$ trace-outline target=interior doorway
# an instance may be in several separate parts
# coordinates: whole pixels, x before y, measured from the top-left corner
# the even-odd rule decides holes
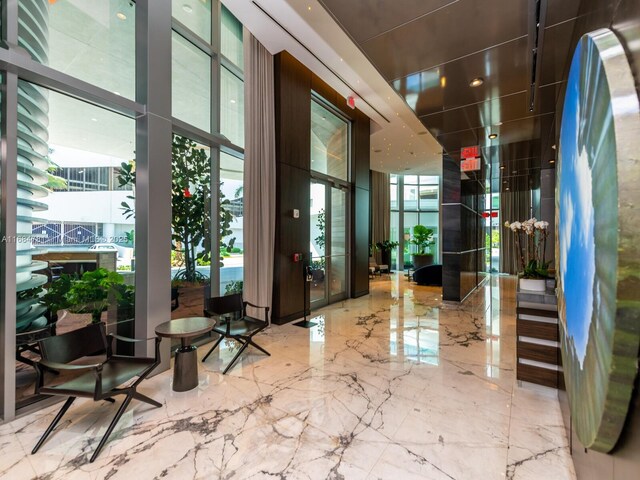
[[[311,183],[310,208],[310,244],[312,275],[312,279],[310,287],[310,302],[313,309],[348,298],[349,271],[348,228],[347,222],[348,202],[348,187],[334,183],[328,180],[312,179]]]

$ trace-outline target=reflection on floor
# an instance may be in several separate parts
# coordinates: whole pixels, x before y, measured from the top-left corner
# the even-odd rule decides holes
[[[551,392],[517,386],[514,369],[515,348],[514,279],[494,278],[462,306],[441,303],[440,288],[411,286],[401,275],[374,281],[371,295],[319,310],[318,326],[307,330],[290,325],[270,328],[258,342],[273,354],[268,358],[253,350],[227,377],[219,372],[234,353],[227,345],[204,364],[198,389],[180,394],[170,389],[171,371],[159,375],[145,382],[140,391],[164,402],[160,410],[134,401],[98,460],[92,465],[87,460],[118,405],[77,401],[49,440],[34,457],[28,454],[50,420],[56,407],[0,426],[0,478],[97,479],[285,478],[290,479],[358,478],[385,479],[568,479],[575,478],[557,400]]]

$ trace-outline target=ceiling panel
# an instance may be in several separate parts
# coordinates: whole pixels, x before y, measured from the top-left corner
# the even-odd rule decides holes
[[[545,25],[548,27],[574,18],[578,16],[578,12],[581,0],[548,0],[547,5],[547,13]]]
[[[415,111],[420,116],[472,104],[527,90],[527,40],[525,36],[504,44],[445,64],[435,68],[394,81],[393,85],[396,90]],[[468,83],[476,77],[484,78],[484,82],[480,87],[470,88]]]
[[[451,157],[458,159],[462,147],[480,145],[485,159],[492,165],[492,176],[500,185],[505,179],[512,190],[538,185],[540,168],[553,168],[555,136],[555,113],[565,87],[565,72],[571,52],[572,36],[581,0],[548,0],[539,76],[535,91],[534,109],[529,108],[530,72],[529,13],[533,0],[460,0],[447,4],[442,2],[439,9],[433,10],[437,2],[362,0],[323,0],[326,5],[382,74],[411,108]],[[478,87],[468,85],[476,77],[483,77],[484,83]],[[498,133],[498,139],[488,140],[489,133]]]
[[[457,0],[331,0],[319,0],[325,7],[352,37],[356,42],[360,43],[408,22],[429,14],[446,5],[459,1]]]
[[[571,44],[575,21],[569,21],[564,23],[551,27],[545,29],[544,42],[542,50],[542,62],[540,74],[540,85],[545,85],[564,80],[565,68],[567,60],[567,52],[571,50]]]
[[[514,39],[527,34],[527,2],[510,0],[461,0],[426,16],[360,44],[363,49],[384,77],[390,80],[405,77],[411,74],[432,68],[441,64],[461,57]]]

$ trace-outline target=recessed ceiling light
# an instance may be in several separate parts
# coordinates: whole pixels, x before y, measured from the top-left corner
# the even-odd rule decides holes
[[[441,87],[444,88],[446,87],[446,78],[444,75],[442,78],[441,76],[440,83]]]
[[[189,4],[184,4],[182,7],[183,10],[187,13],[192,13],[193,9]]]
[[[484,79],[481,77],[476,77],[471,81],[469,85],[472,87],[477,87],[483,84],[484,83]]]
[[[553,144],[551,148],[555,150],[556,149],[556,145],[554,143],[554,146]]]
[[[509,187],[506,187],[506,191],[509,191]]]
[[[504,169],[505,168],[503,164],[502,166],[501,164],[500,169]]]
[[[517,174],[517,172],[515,169],[513,172],[512,170],[512,174]]]
[[[311,11],[311,6],[308,6],[308,10]]]
[[[91,118],[91,119],[93,122],[97,122],[99,120],[96,118]]]
[[[549,161],[549,163],[554,164],[555,163],[555,159],[554,161],[553,159]]]
[[[127,19],[126,15],[125,14],[121,12],[117,12],[116,15],[117,18],[123,21]]]
[[[236,102],[236,100],[235,99],[231,99],[230,102],[230,103],[235,104]]]
[[[494,133],[492,133],[488,135],[489,140],[490,139],[494,139],[498,137],[498,134]]]
[[[509,182],[505,180],[504,179],[503,183],[506,184]]]

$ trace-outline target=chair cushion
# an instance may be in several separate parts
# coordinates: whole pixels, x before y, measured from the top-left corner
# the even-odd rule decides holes
[[[152,358],[146,358],[124,357],[113,356],[109,361],[103,365],[102,376],[102,392],[106,393],[136,377],[143,373],[155,360]],[[48,386],[41,388],[41,393],[45,393],[63,395],[68,395],[72,394],[76,395],[83,394],[87,396],[93,397],[96,381],[94,370],[88,370],[78,376],[70,380],[54,386]]]
[[[265,322],[255,318],[247,316],[243,317],[243,318],[231,321],[230,335],[235,336],[248,336],[256,333],[267,326]],[[218,324],[213,328],[213,331],[224,336],[226,333],[226,322]]]

